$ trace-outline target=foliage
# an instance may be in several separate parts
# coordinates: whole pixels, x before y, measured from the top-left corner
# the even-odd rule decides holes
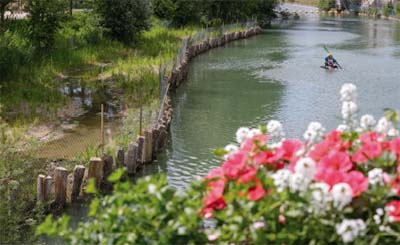
[[[391,15],[392,15],[393,11],[393,6],[392,2],[388,2],[388,3],[384,5],[382,11],[383,11],[383,15],[387,17]]]
[[[155,16],[162,19],[172,19],[174,15],[176,8],[176,7],[173,0],[152,0],[152,9]]]
[[[6,28],[8,29],[4,33],[0,34],[0,76],[4,82],[11,74],[18,72],[19,67],[30,61],[32,49],[31,43],[27,39],[25,35],[27,27],[26,22],[22,22],[14,23],[14,25]]]
[[[207,176],[184,191],[177,191],[168,185],[165,176],[146,177],[134,185],[124,182],[116,183],[116,193],[103,199],[95,199],[92,203],[90,213],[93,219],[79,225],[76,231],[68,229],[66,217],[54,222],[49,218],[38,230],[38,234],[60,235],[68,242],[75,244],[107,243],[120,244],[128,243],[195,244],[201,243],[242,244],[298,244],[355,243],[388,244],[398,243],[400,239],[400,139],[397,127],[399,117],[397,111],[386,109],[386,115],[377,122],[371,115],[364,115],[357,123],[356,86],[346,83],[341,90],[343,124],[326,135],[321,123],[311,122],[304,135],[305,142],[298,139],[282,139],[283,133],[282,124],[273,120],[258,129],[240,128],[236,135],[239,146],[233,144],[215,152],[224,157],[222,166],[211,170]],[[123,173],[119,171],[111,179],[116,181]]]
[[[31,141],[24,140],[24,130],[20,128],[12,128],[8,125],[0,118],[0,225],[1,229],[0,236],[0,242],[7,244],[15,244],[22,241],[29,241],[32,237],[32,228],[36,221],[32,208],[35,204],[34,201],[35,186],[31,184],[35,182],[35,175],[41,168],[33,158],[36,147],[36,143]],[[20,142],[27,142],[23,144]]]
[[[62,23],[59,31],[57,34],[58,42],[57,40],[58,47],[64,42],[64,46],[68,48],[73,48],[90,45],[95,45],[99,43],[103,37],[104,29],[100,25],[100,19],[98,15],[90,11],[86,12],[80,12],[76,13],[71,17],[69,21]]]
[[[67,7],[67,2],[63,0],[28,0],[28,10],[30,14],[30,35],[35,49],[40,52],[46,50],[53,47],[56,33],[60,25],[60,22],[65,18]]]
[[[397,2],[395,5],[395,6],[394,10],[396,15],[399,16],[400,16],[400,2]]]
[[[97,0],[97,11],[102,18],[102,25],[109,30],[109,32],[113,38],[128,44],[135,42],[138,38],[141,32],[149,28],[149,20],[151,12],[150,9],[150,5],[148,0]]]
[[[49,217],[37,230],[37,234],[60,235],[70,244],[125,244],[129,243],[134,244],[182,244],[189,240],[196,244],[203,243],[207,240],[203,234],[196,232],[202,219],[196,213],[196,208],[201,204],[200,193],[196,187],[185,192],[179,191],[168,185],[165,175],[147,177],[138,181],[138,183],[134,185],[129,182],[119,182],[114,185],[115,194],[111,196],[107,196],[102,199],[94,199],[90,207],[90,216],[94,219],[86,224],[81,224],[74,232],[70,230],[67,225],[68,220],[65,216],[54,224]],[[109,178],[114,182],[118,181],[122,171],[118,171]],[[99,217],[98,213],[102,213]]]
[[[328,11],[333,8],[335,7],[335,1],[333,0],[319,0],[318,7],[321,10]]]

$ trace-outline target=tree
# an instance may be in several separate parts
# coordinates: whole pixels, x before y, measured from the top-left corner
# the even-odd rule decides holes
[[[9,4],[13,1],[11,0],[0,0],[0,23],[3,23],[5,19],[5,12],[7,9],[8,4]]]
[[[173,0],[152,0],[152,8],[154,15],[162,19],[164,19],[171,20],[173,17],[176,10],[175,4],[174,4]]]
[[[30,34],[31,38],[36,50],[40,50],[52,48],[54,41],[54,37],[56,32],[59,27],[61,21],[65,18],[67,11],[67,2],[63,0],[29,0],[28,5],[28,10],[31,17],[29,22],[30,30]]]
[[[149,28],[150,25],[149,20],[151,14],[149,0],[98,0],[96,5],[97,11],[102,18],[102,25],[109,30],[110,35],[114,38],[128,44],[136,41],[140,32]]]

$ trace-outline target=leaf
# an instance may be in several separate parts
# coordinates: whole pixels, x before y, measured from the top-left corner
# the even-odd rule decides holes
[[[223,156],[228,153],[227,152],[226,150],[222,148],[217,148],[219,149],[216,149],[213,151],[214,155],[222,157]]]
[[[89,194],[95,194],[97,193],[96,184],[95,186],[95,181],[92,177],[90,180],[89,178],[88,186],[87,184],[85,192]]]
[[[124,175],[125,171],[125,169],[121,168],[118,169],[111,174],[108,178],[109,181],[113,183],[114,183],[120,180],[123,175]]]
[[[89,216],[93,217],[96,216],[98,209],[98,208],[100,205],[100,200],[98,198],[94,198],[96,199],[93,199],[90,205],[90,207]]]

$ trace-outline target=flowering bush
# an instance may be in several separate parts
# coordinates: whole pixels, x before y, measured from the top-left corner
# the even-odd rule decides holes
[[[137,210],[143,200],[149,202],[143,208],[144,212],[129,212],[129,216],[115,226],[111,221],[109,226],[102,225],[105,221],[103,216],[77,230],[86,234],[103,234],[104,238],[110,233],[119,231],[119,226],[124,227],[127,220],[142,220],[145,216],[155,222],[156,231],[147,232],[137,229],[117,233],[136,238],[140,237],[142,242],[158,240],[169,243],[180,242],[191,243],[231,243],[235,244],[262,243],[333,243],[342,242],[395,243],[400,241],[400,139],[397,127],[398,117],[394,111],[387,110],[387,115],[376,122],[372,115],[366,115],[357,120],[356,87],[351,84],[344,84],[341,90],[343,124],[339,125],[337,129],[327,133],[319,122],[311,122],[304,134],[304,141],[297,139],[284,139],[283,127],[278,121],[271,121],[264,127],[257,129],[240,128],[236,133],[237,145],[231,144],[217,152],[225,158],[221,167],[213,169],[199,182],[192,185],[184,198],[177,198],[169,188],[157,185],[157,190],[168,190],[168,195],[164,199],[162,191],[155,195],[154,183],[149,182],[147,188],[149,193],[134,191],[135,195],[149,195],[154,197],[124,199],[118,189],[114,195],[119,195],[119,205]],[[186,213],[187,209],[197,209],[197,216]],[[103,205],[103,210],[119,210],[112,206]],[[79,241],[79,232],[75,232],[75,241]]]

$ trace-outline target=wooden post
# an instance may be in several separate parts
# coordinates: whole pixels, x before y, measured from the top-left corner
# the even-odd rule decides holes
[[[152,145],[153,141],[152,136],[152,130],[145,130],[144,132],[145,142],[144,140],[143,157],[143,162],[146,163],[151,162],[152,158]]]
[[[158,141],[157,146],[158,144],[158,149],[160,150],[165,146],[167,139],[167,134],[166,127],[162,125],[162,126],[159,127],[159,134]]]
[[[96,184],[96,188],[99,189],[102,180],[103,174],[103,162],[101,158],[96,157],[92,157],[90,160],[88,174],[88,179],[94,178]]]
[[[138,146],[137,151],[137,160],[142,163],[143,163],[143,158],[144,144],[145,138],[143,136],[139,136],[136,141]]]
[[[55,170],[54,174],[55,186],[55,202],[58,207],[64,207],[66,203],[67,197],[67,182],[68,172],[65,168],[59,167],[58,166]]]
[[[117,166],[123,166],[124,164],[124,151],[121,147],[117,152],[117,160],[118,158]]]
[[[71,202],[73,202],[78,199],[85,171],[85,167],[81,165],[76,165],[73,172],[73,180],[71,196]]]
[[[104,153],[104,104],[101,104],[101,155],[105,154]]]
[[[45,199],[46,185],[46,176],[41,174],[40,174],[37,179],[37,202],[44,202],[46,198]]]
[[[45,180],[45,199],[46,201],[50,201],[52,199],[54,192],[54,184],[53,177],[49,176],[47,176]]]
[[[128,174],[132,174],[136,173],[137,161],[138,144],[136,143],[132,144],[132,143],[128,145],[128,147],[127,156],[125,160],[126,160],[125,164],[127,168],[127,172]]]
[[[142,116],[143,112],[143,109],[141,104],[140,109],[140,118],[139,131],[139,135],[142,135],[142,118],[143,114]]]
[[[152,152],[153,150],[153,159],[157,158],[156,157],[157,151],[158,151],[158,147],[157,143],[158,145],[159,130],[155,128],[153,128],[153,138],[152,136],[153,141],[152,144],[153,148]]]

